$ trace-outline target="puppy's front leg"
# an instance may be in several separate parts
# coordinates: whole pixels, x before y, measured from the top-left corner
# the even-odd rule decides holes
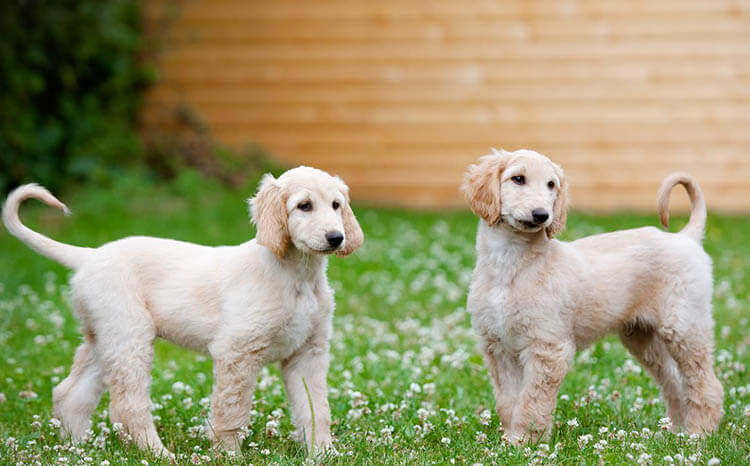
[[[239,450],[243,439],[241,429],[247,426],[249,422],[249,413],[251,406],[254,388],[263,362],[258,352],[245,353],[232,351],[214,356],[214,386],[212,395],[209,434],[215,445],[220,446],[228,450]]]
[[[496,402],[496,411],[503,428],[506,432],[511,430],[513,410],[516,405],[522,377],[522,370],[517,360],[500,346],[499,342],[485,338],[481,346],[490,379],[492,384]]]
[[[327,394],[327,374],[329,362],[329,347],[327,338],[318,336],[311,339],[293,355],[282,362],[282,373],[291,408],[292,418],[296,426],[298,441],[303,442],[311,452],[329,448],[332,442],[330,431],[331,420]],[[312,403],[312,408],[305,385],[306,383]]]
[[[521,359],[524,363],[522,387],[517,403],[514,409],[511,430],[509,434],[510,441],[516,445],[528,441],[534,442],[551,434],[553,416],[556,405],[559,388],[576,351],[573,343],[560,343],[534,342],[533,346],[521,352]]]

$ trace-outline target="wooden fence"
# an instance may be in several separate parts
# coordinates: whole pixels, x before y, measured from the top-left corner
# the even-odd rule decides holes
[[[148,126],[166,126],[175,108],[187,105],[205,120],[220,141],[234,147],[257,142],[286,164],[310,164],[340,175],[351,185],[355,199],[415,206],[452,206],[464,204],[457,189],[465,167],[493,146],[509,149],[530,148],[547,154],[567,171],[575,207],[592,210],[633,209],[654,211],[656,191],[663,176],[676,169],[691,172],[699,179],[712,210],[750,212],[750,0],[507,0],[356,0],[276,1],[212,0],[175,2],[148,0],[146,15],[152,30],[173,14],[166,47],[159,63],[163,79],[149,95],[143,122]]]

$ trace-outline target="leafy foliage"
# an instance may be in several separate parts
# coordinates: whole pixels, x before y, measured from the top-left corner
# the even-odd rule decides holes
[[[124,166],[141,158],[141,146],[135,129],[140,92],[149,81],[147,70],[138,57],[141,41],[139,2],[132,0],[7,0],[0,3],[0,29],[4,32],[0,45],[0,191],[33,179],[55,189],[67,179],[102,181]]]

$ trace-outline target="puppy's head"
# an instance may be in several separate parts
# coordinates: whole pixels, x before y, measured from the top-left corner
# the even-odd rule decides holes
[[[514,152],[498,151],[493,149],[492,154],[481,157],[478,163],[468,167],[462,186],[462,190],[473,212],[479,216],[491,226],[502,222],[520,233],[535,233],[544,229],[549,238],[555,237],[565,226],[567,215],[567,183],[562,169],[541,154],[528,150],[519,150]]]
[[[257,226],[256,242],[267,247],[279,258],[284,258],[287,248],[292,246],[304,253],[348,255],[355,251],[363,242],[364,236],[349,204],[349,189],[343,181],[320,170],[308,167],[297,167],[286,172],[276,179],[268,173],[262,179],[256,196],[249,200],[252,220]]]

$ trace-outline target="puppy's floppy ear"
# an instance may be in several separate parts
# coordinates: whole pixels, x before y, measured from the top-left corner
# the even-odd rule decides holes
[[[361,246],[364,240],[364,234],[350,206],[349,188],[339,177],[335,177],[339,185],[339,189],[344,196],[346,202],[341,206],[342,212],[342,218],[344,229],[345,240],[344,247],[335,254],[341,257],[348,256]]]
[[[569,203],[568,192],[568,184],[564,173],[561,167],[555,164],[553,164],[555,172],[558,177],[560,184],[557,197],[553,205],[553,220],[549,227],[546,228],[546,236],[551,239],[560,233],[566,226],[568,203]]]
[[[249,200],[251,218],[257,229],[256,242],[268,248],[279,258],[283,258],[291,240],[288,229],[286,206],[286,201],[282,194],[282,190],[272,175],[266,173],[261,180],[258,191],[254,198]]]
[[[483,156],[479,159],[479,163],[471,165],[467,168],[461,188],[472,211],[490,225],[494,225],[500,220],[501,212],[500,185],[500,176],[510,158],[510,154],[504,151],[498,151],[492,148],[492,154]]]

